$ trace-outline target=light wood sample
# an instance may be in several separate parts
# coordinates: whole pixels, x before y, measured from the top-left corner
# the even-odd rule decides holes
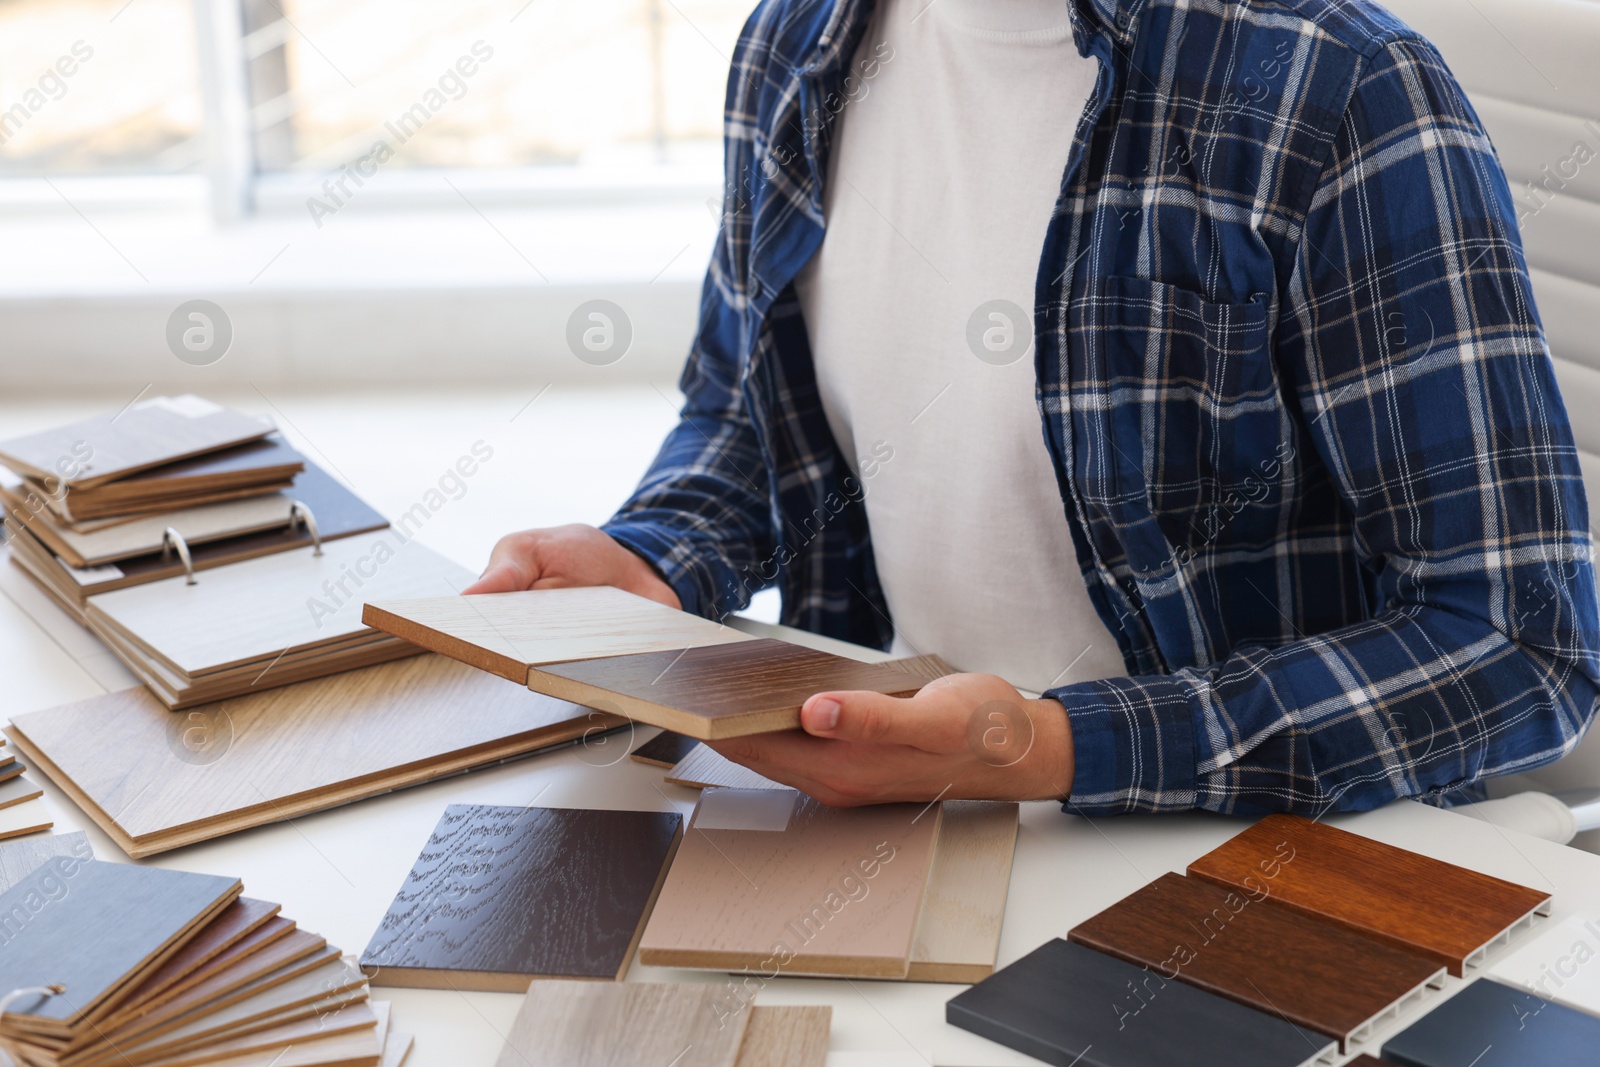
[[[440,656],[422,655],[174,714],[141,689],[124,690],[50,710],[15,716],[8,732],[16,745],[132,857],[145,856],[512,758],[622,724],[623,720],[526,691]]]
[[[522,993],[532,978],[622,979],[679,837],[682,819],[676,812],[449,805],[361,957],[361,966],[377,985]]]
[[[62,834],[43,834],[0,843],[0,894],[49,860],[59,857],[82,861],[94,858],[86,833],[79,831]]]
[[[54,825],[51,811],[47,803],[40,797],[16,805],[0,809],[0,840],[12,839],[48,830]]]
[[[913,943],[907,981],[966,983],[978,982],[993,972],[997,957],[1018,832],[1019,808],[1015,803],[972,801],[944,801],[942,819]]]
[[[726,992],[720,983],[608,983],[554,981],[531,984],[495,1067],[630,1067],[658,1063],[681,1067],[735,1067],[751,1014],[725,1002]]]
[[[8,808],[42,796],[42,789],[22,774],[0,782],[0,809]]]
[[[530,671],[528,685],[536,691],[626,715],[631,718],[707,741],[798,727],[800,707],[809,696],[828,690],[867,690],[899,696],[913,695],[923,684],[916,677],[884,664],[868,664],[771,639],[753,639],[738,643],[550,664]]]
[[[1550,894],[1459,867],[1297,816],[1271,814],[1190,865],[1188,874],[1223,886],[1250,888],[1268,885],[1273,904],[1303,911],[1378,939],[1432,956],[1459,978],[1468,962],[1478,959],[1505,932],[1549,911]]]
[[[192,586],[182,576],[101,594],[88,599],[89,617],[113,629],[176,672],[192,678],[242,664],[268,661],[283,652],[307,648],[366,631],[359,605],[369,597],[448,592],[472,580],[473,574],[413,541],[396,547],[397,534],[392,532],[325,543],[321,557],[303,549],[252,559],[203,573]],[[379,544],[393,557],[381,562]]]
[[[135,402],[124,410],[0,442],[0,463],[28,477],[63,481],[71,487],[92,487],[158,465],[267,436],[274,429],[269,423],[192,396],[162,397]]]
[[[832,1010],[830,1006],[753,1006],[748,1009],[750,1017],[735,1067],[824,1067],[829,1040]]]
[[[786,829],[701,829],[700,823],[721,789],[703,792],[640,943],[639,960],[648,965],[770,973],[905,978],[941,815],[939,805],[900,804],[835,810],[792,790]]]
[[[752,641],[742,632],[612,587],[586,587],[402,600],[374,596],[365,606],[366,624],[524,685],[528,683],[530,668],[548,663]]]

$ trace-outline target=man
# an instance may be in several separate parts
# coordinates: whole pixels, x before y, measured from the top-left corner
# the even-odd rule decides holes
[[[717,744],[723,753],[833,805],[943,797],[1058,798],[1081,814],[1202,808],[1245,813],[1369,808],[1403,795],[1451,801],[1474,782],[1556,760],[1582,736],[1600,697],[1600,626],[1579,463],[1535,311],[1506,182],[1476,116],[1433,48],[1378,6],[1354,0],[768,0],[751,17],[734,58],[728,93],[726,213],[703,293],[701,326],[683,378],[684,414],[634,495],[604,528],[564,527],[506,537],[473,592],[608,583],[716,619],[776,583],[787,623],[848,640],[942,654],[963,670],[908,699],[824,692],[805,703],[802,731]]]

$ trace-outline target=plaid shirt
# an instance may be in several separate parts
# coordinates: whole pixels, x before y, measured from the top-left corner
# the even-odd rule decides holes
[[[1440,798],[1482,778],[1532,769],[1573,748],[1594,713],[1600,688],[1600,625],[1578,457],[1538,321],[1506,180],[1477,117],[1434,48],[1379,7],[1360,0],[1069,0],[1077,47],[1102,65],[1096,91],[1078,123],[1036,284],[1036,398],[1089,595],[1123,652],[1131,676],[1054,689],[1071,720],[1077,758],[1070,810],[1094,814],[1200,808],[1243,813],[1371,808],[1407,794]],[[725,212],[682,385],[687,405],[651,469],[606,530],[656,565],[690,611],[714,617],[742,608],[756,589],[779,585],[785,623],[881,647],[890,635],[857,480],[826,426],[793,281],[824,236],[822,179],[840,115],[869,84],[851,64],[870,20],[871,0],[767,0],[752,15],[734,56],[727,98]]]

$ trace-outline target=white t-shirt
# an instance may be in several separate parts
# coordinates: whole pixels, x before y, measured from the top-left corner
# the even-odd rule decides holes
[[[1075,129],[1094,87],[1099,64],[1077,54],[1064,0],[881,0],[851,68],[853,97],[839,112],[825,198],[827,228],[823,246],[797,280],[826,418],[847,457],[877,457],[864,500],[880,576],[897,630],[895,651],[939,653],[961,670],[992,672],[1032,691],[1126,673],[1119,650],[1087,598],[1035,398],[1032,321],[1036,271]]]

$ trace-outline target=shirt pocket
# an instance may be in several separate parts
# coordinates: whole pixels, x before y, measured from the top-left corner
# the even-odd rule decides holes
[[[1087,408],[1076,422],[1081,433],[1079,456],[1092,456],[1099,475],[1087,479],[1097,503],[1121,523],[1141,523],[1154,517],[1169,545],[1196,548],[1213,541],[1247,509],[1265,521],[1274,497],[1281,497],[1281,479],[1292,430],[1282,399],[1269,341],[1269,303],[1264,295],[1245,303],[1218,303],[1183,288],[1144,279],[1114,275],[1092,284],[1080,303],[1076,333],[1083,360],[1079,383],[1089,386]],[[1276,526],[1273,516],[1263,532]]]

